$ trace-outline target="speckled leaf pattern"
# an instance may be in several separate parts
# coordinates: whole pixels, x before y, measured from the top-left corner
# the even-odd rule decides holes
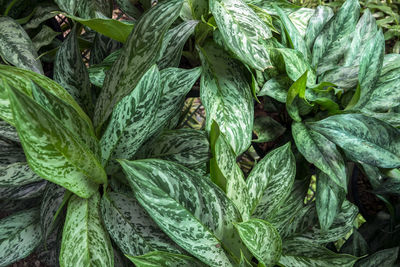
[[[272,78],[267,81],[263,86],[257,95],[259,96],[263,96],[265,95],[273,98],[278,101],[282,103],[286,103],[286,99],[288,90],[292,82],[291,79],[286,76],[281,77],[273,78]]]
[[[333,17],[333,11],[330,7],[324,6],[318,6],[315,10],[314,14],[311,17],[307,26],[305,37],[305,41],[307,48],[311,50],[315,41],[315,40],[328,21]]]
[[[93,113],[93,105],[91,97],[89,76],[79,48],[76,30],[76,26],[75,25],[67,37],[62,43],[62,44],[57,52],[54,64],[54,80],[64,87],[68,92],[85,111],[90,117]]]
[[[180,62],[183,48],[187,40],[194,31],[195,27],[200,21],[190,20],[182,23],[170,30],[166,33],[163,42],[163,47],[166,46],[163,50],[162,57],[156,62],[160,70],[169,67],[178,67]]]
[[[212,181],[193,172],[178,164],[162,160],[150,159],[152,160],[128,161],[120,161],[139,202],[147,211],[152,218],[166,234],[180,246],[205,263],[214,266],[232,266],[225,251],[232,251],[234,255],[240,255],[240,251],[245,249],[233,227],[232,222],[240,221],[240,215],[234,205],[226,196]],[[222,245],[227,249],[224,251]]]
[[[277,15],[273,6],[274,5],[276,5],[288,13],[292,13],[300,8],[300,6],[294,4],[288,1],[284,0],[272,0],[268,1],[260,0],[245,0],[246,3],[255,5],[263,9],[269,13],[271,15]]]
[[[160,251],[154,251],[141,256],[136,256],[126,255],[136,266],[141,267],[201,267],[206,266],[194,258],[189,256],[180,254],[176,254]]]
[[[328,56],[341,52],[340,48],[343,48],[345,42],[345,38],[349,33],[353,32],[356,26],[359,16],[360,8],[359,4],[357,0],[347,0],[342,6],[334,17],[326,24],[321,32],[316,39],[313,46],[312,57],[312,66],[317,67],[320,61]]]
[[[218,123],[221,131],[226,137],[228,142],[233,149],[236,155],[243,153],[249,147],[252,136],[254,105],[249,84],[245,75],[247,71],[241,63],[233,59],[225,52],[214,43],[208,42],[201,50],[200,56],[202,60],[203,72],[201,79],[200,96],[206,112],[207,117],[206,122],[206,130],[210,131],[213,119]]]
[[[335,266],[352,267],[358,258],[351,255],[345,254],[339,254],[335,253],[328,249],[322,246],[317,245],[310,242],[306,242],[295,240],[288,240],[283,243],[283,251],[279,263],[287,267],[310,267],[331,266]]]
[[[316,209],[321,229],[324,230],[328,230],[332,224],[336,216],[340,211],[343,202],[345,198],[345,192],[343,188],[339,187],[336,183],[331,180],[329,176],[322,172],[318,175],[317,180],[316,205]]]
[[[139,256],[154,251],[165,251],[173,253],[180,253],[181,249],[177,247],[167,235],[158,227],[145,210],[141,207],[136,199],[125,194],[111,192],[103,195],[101,202],[101,211],[105,226],[114,242],[116,243],[123,253],[132,256]]]
[[[33,208],[33,209],[22,211],[0,220],[0,266],[6,266],[27,256],[41,243],[41,235],[39,221],[39,208]]]
[[[379,120],[359,114],[344,114],[329,117],[326,119],[310,124],[311,129],[320,133],[340,147],[353,158],[359,161],[375,166],[383,168],[396,168],[400,166],[400,131],[397,129]]]
[[[347,182],[345,164],[342,156],[338,150],[335,144],[319,133],[314,131],[315,128],[309,129],[304,123],[292,123],[292,133],[297,147],[301,154],[305,157],[307,161],[313,164],[330,177],[334,182],[347,191]]]
[[[47,181],[41,181],[32,183],[21,186],[1,187],[0,188],[0,199],[12,199],[17,200],[32,199],[42,195],[45,189]]]
[[[160,80],[160,75],[157,66],[154,65],[142,78],[134,90],[127,96],[120,101],[114,110],[107,128],[100,141],[100,145],[102,150],[102,163],[106,167],[107,172],[112,173],[118,169],[119,164],[114,159],[122,158],[131,159],[140,147],[146,140],[149,136],[151,126],[154,122],[154,117],[157,112],[161,95]]]
[[[247,181],[247,185],[249,192],[250,206],[251,216],[262,219],[266,219],[272,217],[277,210],[290,193],[294,180],[296,172],[296,164],[295,159],[290,147],[291,143],[288,143],[270,152],[261,160],[257,163],[249,175]]]
[[[121,55],[113,65],[105,79],[103,88],[96,103],[94,123],[98,129],[108,118],[112,112],[114,107],[122,98],[130,93],[136,86],[141,78],[150,67],[156,62],[162,43],[163,37],[174,20],[178,17],[180,9],[182,5],[183,0],[172,0],[158,4],[147,12],[139,19],[134,28],[124,47]]]
[[[45,25],[43,25],[41,31],[32,38],[32,42],[37,52],[40,48],[47,45],[51,44],[51,43],[54,39],[54,38],[60,34],[60,32],[56,32],[51,28]]]
[[[153,141],[146,145],[143,154],[143,158],[158,158],[175,162],[190,168],[195,168],[208,162],[210,155],[210,151],[208,139],[206,133],[200,130],[181,128],[183,129],[169,130],[165,130]]]
[[[265,266],[272,266],[277,263],[281,255],[282,243],[280,236],[277,230],[271,224],[266,221],[258,219],[251,219],[250,221],[235,224],[241,238],[248,248],[257,259],[261,263]]]
[[[8,123],[4,121],[0,120],[0,136],[4,141],[4,139],[12,141],[18,143],[20,143],[16,128]]]
[[[133,18],[138,19],[142,14],[142,12],[129,0],[116,0],[117,3],[120,9],[126,14],[132,17]]]
[[[362,259],[355,264],[355,267],[364,267],[385,266],[395,266],[395,263],[398,256],[399,248],[400,247],[395,247],[393,248],[385,249],[378,251],[371,255],[367,257]]]
[[[0,166],[4,167],[5,166],[15,163],[26,162],[26,158],[23,149],[8,142],[4,141],[0,139]]]
[[[107,72],[120,55],[122,51],[123,50],[119,49],[110,54],[100,63],[90,66],[88,70],[89,74],[89,78],[91,83],[100,88],[104,87],[103,86],[104,80],[107,73]]]
[[[62,11],[65,11],[70,14],[75,14],[78,4],[78,2],[81,0],[55,0],[54,2],[57,4]]]
[[[84,18],[103,17],[111,17],[112,15],[112,1],[106,0],[78,0],[76,8],[77,8],[77,12],[80,16]]]
[[[43,179],[32,171],[26,162],[18,162],[9,165],[3,166],[0,163],[0,187],[16,186],[20,186],[35,182],[42,180]]]
[[[55,229],[57,217],[56,215],[58,210],[63,202],[66,192],[65,188],[53,183],[48,183],[44,192],[40,208],[40,223],[43,236],[45,240],[52,232]]]
[[[253,68],[262,71],[272,67],[269,56],[268,48],[272,45],[270,41],[272,34],[270,30],[251,8],[245,4],[242,0],[227,0],[223,1],[215,0],[210,0],[210,11],[213,14],[219,30],[225,43],[234,54],[242,61]]]
[[[99,193],[95,193],[90,199],[83,199],[73,195],[68,203],[68,208],[65,222],[63,232],[60,256],[60,266],[63,267],[75,266],[80,267],[92,266],[103,267],[110,267],[114,266],[114,262],[113,251],[108,233],[104,229],[100,215],[100,198]]]
[[[41,63],[37,58],[38,56],[35,48],[29,36],[19,24],[10,17],[0,17],[0,26],[1,30],[0,35],[0,55],[7,61],[13,65],[20,68],[31,70],[38,73],[43,74],[43,71]]]
[[[100,183],[105,182],[107,178],[103,169],[97,159],[88,148],[76,140],[73,135],[61,122],[24,94],[14,89],[9,89],[9,95],[12,105],[13,113],[15,117],[16,125],[27,159],[29,165],[39,176],[64,187],[82,197],[88,197],[94,193],[97,189],[95,181]]]

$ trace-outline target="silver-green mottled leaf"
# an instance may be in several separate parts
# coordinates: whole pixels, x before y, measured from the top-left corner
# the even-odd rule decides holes
[[[310,19],[314,13],[314,9],[302,7],[288,14],[288,16],[290,20],[293,24],[303,39],[305,38],[306,30]]]
[[[4,121],[0,120],[0,138],[3,139],[9,140],[18,143],[20,143],[16,128],[8,123]]]
[[[97,100],[94,119],[94,123],[97,129],[106,121],[112,112],[114,107],[122,98],[130,93],[136,86],[145,73],[156,61],[162,45],[162,39],[170,26],[178,15],[183,1],[181,0],[171,0],[158,4],[143,15],[136,24],[123,49],[121,55],[113,65],[107,74],[105,79],[103,88]]]
[[[378,251],[371,255],[367,257],[362,259],[355,264],[356,267],[364,267],[385,266],[396,266],[394,265],[398,256],[399,248],[400,247],[395,247],[393,248],[385,249]]]
[[[225,251],[232,251],[234,255],[239,255],[241,250],[246,251],[234,229],[232,223],[240,220],[240,215],[234,205],[218,187],[210,180],[195,173],[176,163],[161,160],[151,159],[152,160],[128,161],[120,161],[139,202],[165,233],[180,246],[205,263],[214,266],[228,266],[232,265]],[[226,249],[221,249],[222,244]]]
[[[113,5],[112,1],[106,0],[78,0],[76,8],[78,13],[80,17],[86,18],[101,17],[107,18],[112,16],[113,9]]]
[[[172,241],[155,223],[144,209],[139,204],[136,199],[124,194],[111,192],[103,195],[101,203],[101,211],[105,226],[114,242],[116,243],[123,253],[133,256],[139,256],[154,251],[165,251],[175,253],[180,253],[181,249],[176,246]]]
[[[280,236],[277,230],[271,224],[266,221],[258,219],[252,219],[245,222],[235,224],[241,238],[246,245],[259,262],[267,266],[272,266],[277,263],[280,257],[281,257],[282,243]]]
[[[79,0],[54,0],[54,1],[59,7],[62,11],[65,11],[70,14],[75,14],[76,12],[77,7],[78,3]]]
[[[286,103],[286,100],[287,94],[292,82],[291,79],[286,76],[282,77],[272,78],[265,82],[265,83],[257,95],[259,96],[263,96],[265,95],[275,99],[276,100],[282,103]]]
[[[95,85],[102,89],[104,81],[104,80],[106,76],[107,72],[118,58],[123,50],[119,49],[110,54],[100,63],[91,66],[88,70],[90,82]]]
[[[307,161],[313,164],[326,174],[338,185],[347,191],[347,179],[345,166],[343,158],[335,144],[319,133],[301,123],[296,122],[292,124],[292,134],[297,147],[301,154],[305,157]]]
[[[47,181],[41,181],[32,183],[20,186],[2,187],[0,187],[0,199],[17,200],[32,199],[42,195],[45,189]]]
[[[107,179],[104,171],[97,159],[89,149],[75,138],[73,133],[64,126],[61,121],[54,117],[42,107],[22,93],[17,90],[9,88],[9,96],[11,101],[17,129],[26,155],[29,166],[41,177],[58,184],[79,195],[87,198],[97,190],[97,186],[94,181],[101,183]]]
[[[312,130],[318,132],[339,146],[355,159],[365,163],[383,168],[395,168],[400,166],[400,131],[397,129],[379,120],[359,114],[344,114],[332,116],[317,122],[309,124]]]
[[[41,31],[32,38],[32,42],[37,52],[40,48],[47,45],[51,44],[51,43],[54,39],[54,38],[60,34],[60,32],[56,32],[51,28],[45,25],[43,25]]]
[[[108,173],[113,173],[118,169],[119,165],[114,159],[122,158],[131,159],[140,147],[149,137],[151,126],[154,122],[154,118],[158,108],[161,95],[160,80],[160,75],[157,66],[153,65],[145,74],[141,79],[135,89],[127,96],[122,99],[115,108],[113,112],[109,123],[100,141],[102,153],[102,162]]]
[[[4,141],[0,139],[0,167],[4,167],[11,164],[23,162],[26,162],[26,158],[24,152],[22,148],[13,144],[9,142]]]
[[[43,236],[45,240],[52,232],[55,228],[58,216],[57,212],[63,202],[66,193],[66,189],[53,183],[48,183],[44,192],[43,197],[41,204],[40,211],[40,223]]]
[[[94,38],[93,41],[93,45],[90,51],[89,65],[92,66],[96,64],[101,64],[105,59],[113,54],[117,51],[122,47],[122,43],[119,42],[99,33],[96,33]],[[109,67],[111,67],[111,66],[113,62],[114,61],[110,62]],[[116,55],[115,60],[118,59]]]
[[[276,10],[275,12],[274,5],[275,5],[282,9],[285,12],[289,14],[299,9],[301,7],[286,0],[272,0],[268,1],[262,0],[246,0],[245,2],[248,4],[252,4],[257,6],[263,9],[269,13],[267,14],[273,15],[277,15]]]
[[[136,2],[129,0],[118,0],[116,1],[120,9],[126,14],[132,17],[133,18],[138,19],[142,14],[142,12],[133,4]]]
[[[241,63],[233,59],[213,42],[207,42],[204,47],[200,48],[203,68],[203,73],[201,78],[200,95],[203,104],[207,115],[206,124],[206,131],[210,131],[213,120],[215,120],[219,126],[221,131],[226,137],[228,142],[233,149],[236,155],[243,153],[250,145],[252,136],[254,105],[249,84],[245,75],[247,71]]]
[[[12,164],[3,166],[0,163],[0,187],[19,186],[25,185],[31,183],[39,181],[43,179],[32,171],[26,162],[18,162]]]
[[[114,266],[113,250],[111,244],[108,234],[102,224],[100,213],[100,198],[99,193],[95,193],[90,199],[83,199],[76,196],[72,196],[69,201],[65,224],[64,225],[60,255],[60,267],[67,267],[72,266],[81,267],[91,266],[104,267],[110,267]]]
[[[249,175],[247,181],[247,185],[249,192],[251,216],[266,220],[271,217],[276,213],[281,204],[288,196],[293,184],[296,172],[296,164],[294,156],[291,151],[290,143],[288,143],[268,153],[262,160],[257,163]]]
[[[0,35],[0,55],[8,62],[17,67],[25,69],[31,70],[40,74],[43,74],[43,71],[41,63],[37,58],[38,56],[35,48],[31,40],[28,35],[20,25],[10,17],[0,17],[0,26],[1,30]]]
[[[39,221],[39,208],[33,208],[33,209],[22,211],[0,220],[0,266],[7,266],[29,255],[41,242],[41,235]]]
[[[137,256],[125,255],[127,257],[138,267],[197,267],[206,266],[194,258],[186,255],[169,253],[169,252],[158,251],[154,251],[141,256]]]
[[[307,26],[305,37],[305,40],[307,48],[311,50],[313,47],[315,40],[328,21],[332,18],[333,14],[333,10],[329,7],[325,6],[318,6],[315,10],[314,14],[311,17]]]
[[[264,23],[256,14],[256,13],[241,0],[227,0],[223,1],[215,0],[210,0],[210,11],[213,14],[219,30],[226,46],[242,61],[253,68],[262,71],[272,67],[269,57],[268,47],[272,46],[270,39],[272,38],[272,34],[268,27]]]
[[[255,118],[253,128],[254,133],[256,134],[258,138],[252,141],[255,142],[268,142],[273,141],[280,136],[286,131],[286,128],[282,125],[270,117],[268,116],[264,116],[266,117],[259,117]]]
[[[68,92],[75,100],[86,112],[90,117],[93,113],[93,105],[88,72],[82,57],[78,44],[76,25],[70,32],[67,38],[65,39],[57,52],[54,64],[54,80],[67,90]]]
[[[42,3],[35,7],[36,8],[33,13],[32,17],[23,27],[25,30],[37,28],[41,23],[53,17],[55,17],[55,13],[51,13],[60,9],[56,6],[57,5],[46,3]]]
[[[357,65],[353,65],[351,66],[345,67],[341,66],[330,69],[320,76],[319,80],[325,81],[329,81],[329,82],[334,84],[340,88],[344,89],[348,89],[352,88],[356,86],[358,82],[358,76],[359,66]]]

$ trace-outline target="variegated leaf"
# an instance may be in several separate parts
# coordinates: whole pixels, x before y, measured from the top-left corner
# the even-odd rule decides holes
[[[112,54],[117,51],[122,47],[122,43],[119,42],[99,33],[96,33],[93,41],[93,45],[90,51],[90,57],[89,62],[90,66],[92,66],[96,64],[100,64],[109,56],[111,57]],[[109,67],[112,67],[111,66],[114,61],[110,61]],[[118,56],[116,56],[115,59],[116,60]]]
[[[88,72],[84,62],[78,45],[77,33],[76,31],[77,27],[76,24],[70,32],[67,38],[65,39],[57,52],[54,64],[54,80],[67,90],[68,92],[85,111],[91,117],[93,113],[93,105]]]
[[[290,145],[292,144],[288,143],[268,153],[262,160],[257,163],[249,175],[247,181],[247,186],[249,191],[250,209],[252,217],[260,218],[265,220],[272,217],[277,211],[281,204],[288,196],[291,190],[294,180],[296,172],[296,164],[294,156],[291,151]]]
[[[29,199],[33,199],[39,196],[41,196],[45,189],[47,181],[41,181],[32,183],[21,186],[1,187],[0,188],[0,199],[19,200]]]
[[[231,251],[229,255],[240,255],[240,250],[246,251],[231,223],[240,221],[240,215],[234,205],[218,187],[210,180],[195,173],[176,163],[161,160],[151,159],[152,160],[128,161],[121,161],[124,170],[139,202],[147,211],[152,218],[166,234],[180,246],[205,263],[214,266],[233,266],[225,251]]]
[[[3,139],[9,140],[18,143],[20,143],[16,128],[4,121],[0,120],[0,138]]]
[[[142,14],[142,12],[135,6],[134,2],[133,2],[129,0],[116,0],[117,3],[120,9],[126,14],[135,19],[138,19]]]
[[[39,208],[33,208],[33,209],[22,211],[0,220],[0,266],[7,266],[29,255],[41,242],[41,235],[39,221]]]
[[[359,66],[357,65],[353,65],[347,67],[339,66],[329,70],[320,76],[319,80],[325,81],[329,81],[329,82],[334,84],[340,88],[345,89],[355,88],[358,82],[358,76]]]
[[[245,75],[247,71],[241,63],[233,59],[217,45],[209,41],[200,49],[203,69],[203,73],[201,78],[200,95],[203,104],[207,115],[206,124],[206,131],[210,131],[213,120],[215,120],[219,126],[221,131],[226,137],[228,142],[233,149],[236,155],[243,153],[249,146],[251,141],[253,121],[254,105],[249,84]]]
[[[194,31],[195,27],[200,21],[190,20],[182,23],[170,30],[166,33],[163,42],[163,47],[166,46],[161,50],[163,51],[162,56],[157,62],[157,64],[160,70],[169,67],[178,67],[180,62],[183,48],[187,40]]]
[[[32,38],[32,42],[37,52],[40,48],[47,45],[51,44],[51,43],[54,39],[54,38],[60,34],[60,32],[56,32],[51,28],[45,25],[43,25],[41,31]]]
[[[0,187],[20,186],[35,182],[42,180],[42,178],[35,174],[30,168],[26,162],[18,162],[12,164],[3,166],[0,163]]]
[[[307,161],[313,164],[326,174],[340,187],[347,191],[347,179],[344,161],[342,156],[334,143],[313,129],[315,128],[310,129],[302,123],[296,122],[292,124],[292,134],[299,152],[304,156]]]
[[[210,0],[210,11],[213,14],[219,30],[226,46],[242,61],[253,68],[262,71],[273,66],[270,61],[268,49],[272,46],[271,37],[272,39],[272,34],[268,27],[264,23],[256,14],[256,13],[241,0],[227,0],[223,1],[217,0]]]
[[[4,167],[11,164],[23,162],[26,162],[26,158],[24,152],[22,148],[11,143],[4,141],[0,139],[0,167]]]
[[[385,249],[378,251],[371,255],[367,257],[362,259],[355,264],[356,267],[364,267],[385,266],[395,266],[395,263],[398,257],[399,248],[398,246],[393,248]]]
[[[36,6],[36,7],[30,20],[22,27],[26,30],[37,28],[41,23],[51,18],[55,17],[54,11],[58,11],[59,9],[56,5],[47,3],[41,3]]]
[[[263,96],[265,95],[270,97],[282,103],[286,103],[286,100],[287,94],[292,82],[290,78],[289,79],[286,75],[283,77],[272,78],[265,82],[265,83],[260,91],[257,95],[259,96]]]
[[[188,0],[188,1],[191,11],[193,18],[197,20],[201,20],[203,15],[204,18],[209,12],[209,4],[207,0]]]
[[[116,243],[123,253],[132,256],[139,256],[154,251],[165,251],[173,253],[180,253],[181,249],[173,243],[171,239],[166,235],[161,230],[150,217],[146,211],[140,206],[136,199],[124,194],[111,192],[103,195],[101,203],[101,211],[105,226],[114,242]]]
[[[0,33],[0,55],[8,62],[17,67],[25,69],[31,70],[40,74],[44,74],[41,63],[38,59],[37,61],[38,56],[35,48],[29,36],[19,24],[11,18],[3,16],[4,17],[0,17],[0,28],[2,29]]]
[[[14,89],[8,89],[17,128],[27,159],[29,166],[41,177],[58,184],[64,187],[80,196],[87,198],[97,190],[97,186],[94,181],[102,183],[106,181],[106,174],[98,161],[89,148],[77,141],[73,133],[64,126],[61,121],[54,117],[42,107],[24,94]]]
[[[80,17],[86,18],[101,17],[112,17],[113,7],[112,1],[106,0],[78,0],[76,8],[77,12],[78,13]]]
[[[306,47],[310,50],[312,49],[314,44],[315,40],[322,30],[326,24],[333,16],[333,11],[330,7],[326,6],[318,6],[315,10],[314,14],[311,17],[307,26],[305,37]]]
[[[383,168],[396,168],[400,166],[400,131],[397,129],[379,120],[359,114],[344,114],[342,115],[335,115],[320,121],[308,124],[311,129],[320,133],[340,147],[353,158],[361,162],[376,166]]]
[[[121,55],[113,65],[105,79],[103,88],[97,101],[95,110],[94,123],[98,130],[111,114],[114,107],[122,98],[130,93],[136,86],[141,78],[150,67],[156,62],[162,43],[163,37],[172,23],[179,14],[180,9],[182,5],[182,0],[172,0],[158,4],[141,17],[136,24],[122,51]]]
[[[161,97],[160,76],[157,66],[153,65],[145,74],[141,79],[135,89],[127,96],[123,98],[115,108],[113,112],[109,123],[100,141],[100,145],[102,150],[102,160],[103,166],[107,166],[107,173],[113,173],[118,169],[119,165],[114,159],[122,158],[131,159],[140,147],[149,137],[151,126],[154,122],[154,117],[158,109],[160,97]]]
[[[273,15],[277,15],[276,10],[275,12],[274,5],[275,5],[282,9],[285,12],[289,14],[299,9],[301,7],[285,0],[272,0],[268,1],[262,0],[246,0],[245,2],[248,4],[252,4],[257,6],[263,9],[269,13],[267,14]]]
[[[253,132],[259,137],[251,142],[269,142],[273,141],[280,136],[286,131],[286,128],[282,125],[270,117],[268,116],[264,116],[266,117],[259,117],[255,118],[253,128]]]
[[[54,0],[54,1],[59,7],[62,11],[65,11],[70,14],[75,14],[77,9],[78,3],[79,0]]]
[[[252,219],[245,222],[235,224],[241,238],[246,245],[259,262],[266,266],[273,266],[278,261],[281,256],[282,242],[279,234],[277,230],[271,224],[266,221],[258,219]]]
[[[294,26],[297,30],[301,37],[302,38],[304,39],[305,37],[307,26],[311,17],[312,17],[314,13],[314,9],[302,7],[288,14],[288,17]],[[276,7],[277,5],[279,9],[279,7],[277,4]]]
[[[188,266],[195,267],[199,267],[206,266],[194,258],[186,255],[169,253],[169,252],[158,251],[154,251],[140,256],[136,256],[126,255],[136,266],[145,267],[190,267]]]
[[[116,60],[117,60],[120,55],[122,51],[121,49],[118,49],[107,56],[101,63],[93,65],[88,69],[90,82],[96,86],[100,88],[104,87],[103,86],[104,80],[108,71]]]
[[[60,267],[72,266],[83,267],[89,266],[104,267],[110,267],[114,266],[113,250],[111,244],[107,231],[104,229],[100,215],[100,196],[97,191],[91,198],[87,199],[80,198],[74,195],[69,199],[65,224],[63,230],[62,241],[60,255]]]

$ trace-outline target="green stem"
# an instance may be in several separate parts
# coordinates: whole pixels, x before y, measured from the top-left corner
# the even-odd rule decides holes
[[[4,13],[4,16],[7,16],[9,12],[16,2],[20,0],[13,0],[7,7]]]

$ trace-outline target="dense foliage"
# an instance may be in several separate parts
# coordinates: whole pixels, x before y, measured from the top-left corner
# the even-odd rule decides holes
[[[400,54],[385,53],[385,41],[396,36],[378,26],[373,11],[361,9],[358,0],[349,0],[333,9],[327,5],[307,9],[282,0],[170,0],[158,1],[58,0],[50,1],[0,0],[0,148],[0,212],[0,266],[6,266],[33,253],[40,261],[49,266],[303,266],[394,266],[399,255],[400,225],[400,71]],[[206,116],[204,128],[199,130],[181,126],[190,93],[200,97]],[[357,181],[362,176],[379,201],[385,205],[378,214],[368,215],[357,197],[360,193]],[[243,172],[244,155],[257,154],[250,172]],[[114,4],[123,11],[123,19],[112,19]],[[307,194],[316,180],[316,194]],[[272,149],[261,149],[260,144],[269,144]]]

